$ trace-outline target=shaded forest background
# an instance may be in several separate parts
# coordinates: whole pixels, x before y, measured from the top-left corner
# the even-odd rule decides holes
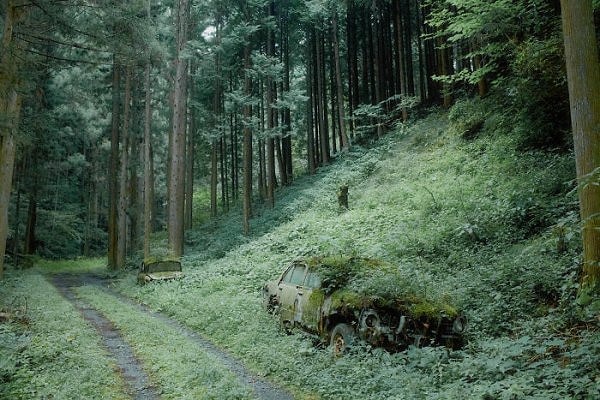
[[[312,174],[355,145],[367,146],[391,130],[410,123],[437,106],[446,108],[460,121],[463,138],[475,138],[490,115],[478,111],[479,97],[496,104],[495,114],[512,116],[510,133],[518,139],[520,148],[556,152],[571,152],[569,107],[559,1],[468,0],[230,1],[39,1],[9,1],[1,12],[3,33],[2,94],[16,86],[20,108],[18,123],[11,122],[15,113],[5,112],[4,129],[13,130],[16,145],[15,169],[8,213],[7,252],[11,264],[26,263],[25,254],[57,259],[104,254],[109,247],[109,265],[122,268],[127,257],[142,252],[144,232],[162,232],[175,218],[182,221],[181,232],[240,206],[244,217],[240,231],[252,232],[252,216],[277,204],[277,188],[291,184],[299,175]],[[599,1],[593,1],[595,26],[600,27]],[[183,249],[183,238],[168,234],[172,253],[174,240]]]

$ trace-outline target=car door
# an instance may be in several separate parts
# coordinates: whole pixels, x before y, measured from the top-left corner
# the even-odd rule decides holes
[[[280,315],[281,319],[284,323],[289,322],[293,324],[301,321],[302,315],[302,310],[298,300],[303,296],[304,290],[304,286],[303,288],[307,267],[302,263],[293,263],[284,274],[278,286],[280,307]]]
[[[322,291],[320,291],[321,285],[321,278],[316,272],[309,270],[307,273],[302,293],[299,292],[297,297],[298,305],[298,309],[300,309],[301,313],[300,317],[306,329],[313,332],[318,332],[319,322],[321,317],[321,313],[324,297]]]

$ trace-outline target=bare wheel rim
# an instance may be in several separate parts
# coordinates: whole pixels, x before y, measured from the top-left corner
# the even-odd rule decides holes
[[[336,356],[344,353],[344,352],[346,348],[346,343],[344,338],[342,334],[336,334],[333,341],[333,351]]]

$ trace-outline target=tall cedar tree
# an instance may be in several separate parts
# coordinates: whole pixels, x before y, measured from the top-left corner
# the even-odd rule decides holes
[[[592,0],[561,0],[564,41],[572,125],[576,162],[577,176],[579,187],[580,212],[583,223],[583,268],[584,274],[582,286],[597,290],[600,280],[600,110],[600,68],[597,44],[593,21]]]
[[[21,104],[21,98],[18,92],[17,59],[14,55],[16,47],[12,41],[14,27],[22,16],[24,8],[17,8],[15,2],[9,0],[6,5],[4,27],[0,49],[0,71],[2,75],[0,79],[0,121],[5,120],[0,125],[0,280],[2,277],[5,251],[8,232],[8,211],[15,156],[15,134],[19,119]]]
[[[189,5],[189,0],[178,0],[177,5],[176,19],[177,35],[177,43],[175,64],[174,94],[172,120],[172,129],[170,133],[169,147],[170,153],[170,163],[168,185],[168,240],[171,253],[174,257],[180,257],[183,253],[184,223],[185,179],[185,156],[186,140],[185,136],[186,122],[187,74],[187,60],[182,57],[187,40]]]
[[[119,138],[119,132],[120,72],[120,67],[117,60],[117,56],[113,55],[112,86],[112,110],[111,145],[108,176],[109,182],[109,204],[108,227],[108,266],[113,269],[118,268],[118,205],[118,160]]]
[[[152,232],[152,210],[153,198],[152,199],[154,181],[153,180],[151,156],[151,93],[151,62],[150,51],[148,51],[144,76],[145,103],[144,118],[144,210],[144,240],[143,244],[144,258],[147,259],[150,255],[150,236]],[[146,16],[150,25],[151,22],[151,0],[147,0]]]

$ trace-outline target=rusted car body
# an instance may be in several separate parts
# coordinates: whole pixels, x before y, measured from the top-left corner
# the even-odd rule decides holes
[[[366,301],[356,305],[354,293],[339,289],[329,293],[323,289],[323,279],[318,268],[313,267],[312,262],[305,260],[298,260],[291,263],[278,278],[265,284],[263,290],[264,306],[270,311],[278,315],[282,326],[287,330],[296,327],[319,336],[325,343],[329,343],[335,355],[339,355],[345,352],[355,340],[360,339],[372,345],[394,351],[403,349],[412,344],[417,346],[434,345],[445,345],[453,349],[463,345],[463,334],[466,328],[466,318],[454,310],[444,310],[426,315],[422,314],[416,315],[408,311],[411,307],[393,305],[398,303],[388,302],[383,307],[380,302]]]
[[[138,283],[142,285],[155,281],[161,281],[177,279],[183,277],[182,267],[180,261],[170,260],[163,260],[159,261],[142,262],[137,278]]]

